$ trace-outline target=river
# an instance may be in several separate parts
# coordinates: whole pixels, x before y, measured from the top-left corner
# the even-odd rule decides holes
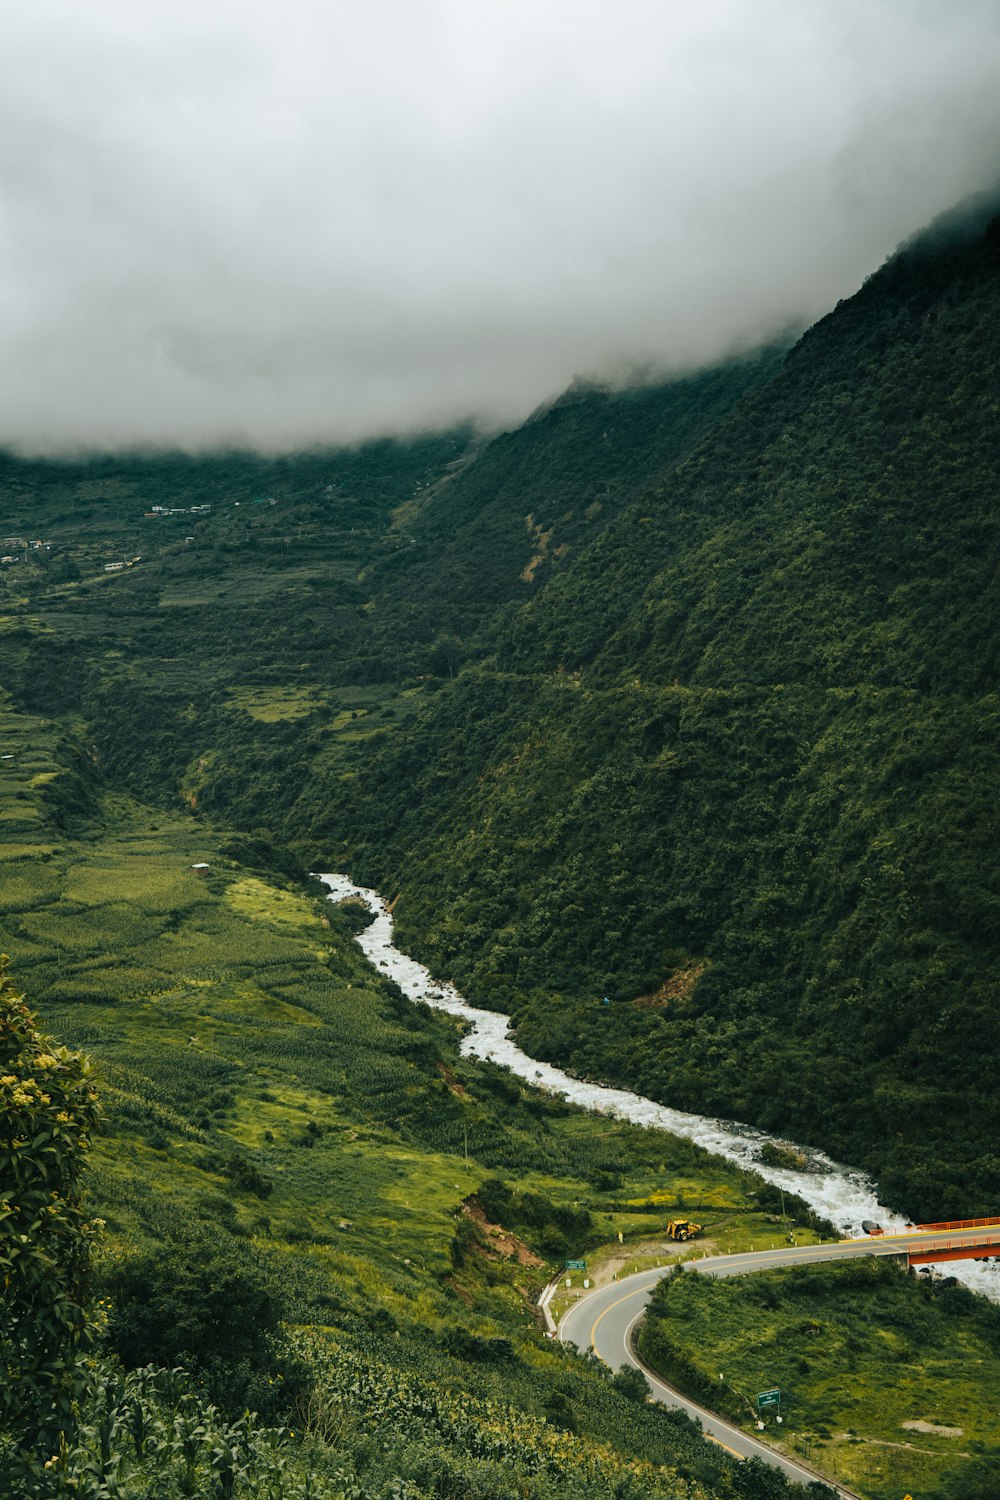
[[[788,1191],[798,1194],[816,1214],[830,1221],[843,1236],[860,1236],[862,1219],[875,1220],[887,1230],[903,1230],[908,1222],[879,1203],[874,1182],[862,1171],[835,1162],[820,1151],[771,1136],[755,1127],[683,1112],[628,1091],[579,1080],[556,1067],[528,1056],[511,1037],[509,1016],[470,1005],[450,983],[435,980],[424,966],[398,949],[393,942],[393,918],[385,901],[376,891],[358,886],[342,874],[322,874],[317,877],[329,887],[331,901],[359,898],[374,915],[374,921],[357,936],[358,943],[375,968],[393,980],[411,1001],[422,1002],[467,1021],[469,1028],[461,1043],[461,1052],[507,1068],[536,1087],[564,1097],[583,1108],[681,1136]],[[1000,1264],[954,1261],[945,1270],[976,1291],[1000,1302]],[[802,1169],[775,1167],[762,1162],[759,1154],[768,1143],[801,1151],[808,1165]]]

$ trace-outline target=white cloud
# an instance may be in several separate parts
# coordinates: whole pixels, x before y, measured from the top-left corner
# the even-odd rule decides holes
[[[869,0],[531,0],[288,0],[282,4],[37,0],[0,18],[0,441],[31,447],[240,440],[270,447],[354,437],[476,413],[488,421],[516,420],[574,376],[629,362],[687,366],[827,310],[915,228],[1000,173],[1000,26],[992,3]]]

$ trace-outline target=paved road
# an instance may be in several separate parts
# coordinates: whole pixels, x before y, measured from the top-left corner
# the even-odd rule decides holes
[[[615,1370],[629,1364],[642,1369],[651,1387],[654,1398],[667,1405],[680,1407],[690,1416],[699,1420],[705,1433],[737,1456],[747,1458],[753,1456],[781,1468],[795,1483],[808,1484],[821,1476],[713,1414],[668,1385],[635,1358],[630,1346],[632,1330],[643,1314],[654,1287],[667,1272],[667,1268],[634,1274],[581,1298],[565,1315],[559,1329],[559,1338],[583,1348],[592,1347],[602,1360]],[[854,1492],[838,1489],[841,1495],[852,1497]]]
[[[929,1231],[915,1230],[816,1245],[788,1246],[769,1251],[709,1257],[686,1264],[701,1274],[732,1275],[764,1270],[782,1266],[832,1261],[874,1255],[899,1257],[908,1253],[925,1253],[956,1248],[982,1249],[983,1257],[998,1254],[999,1226]]]
[[[784,1470],[791,1479],[806,1485],[819,1475],[706,1410],[657,1377],[636,1358],[631,1349],[631,1333],[643,1314],[654,1287],[671,1267],[636,1273],[584,1296],[564,1315],[559,1330],[560,1339],[583,1348],[592,1347],[601,1359],[615,1371],[627,1363],[643,1370],[658,1401],[681,1408],[700,1421],[705,1432],[733,1452],[744,1457],[755,1456]],[[997,1228],[973,1230],[917,1231],[817,1245],[788,1246],[773,1250],[709,1257],[685,1263],[688,1270],[707,1275],[730,1276],[785,1266],[842,1260],[870,1255],[891,1256],[958,1245],[983,1246],[985,1254],[997,1238]],[[854,1492],[831,1484],[843,1496],[852,1497]]]

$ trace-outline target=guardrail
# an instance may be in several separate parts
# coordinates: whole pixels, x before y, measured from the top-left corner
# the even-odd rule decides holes
[[[959,1229],[971,1229],[985,1227],[1000,1226],[1000,1217],[985,1217],[958,1221],[945,1221],[914,1226],[915,1231],[928,1232]]]
[[[935,1239],[932,1234],[927,1241],[921,1239],[918,1246],[907,1246],[907,1257],[910,1265],[961,1259],[985,1259],[991,1256],[1000,1256],[1000,1227],[991,1230],[982,1230],[977,1234],[955,1238]],[[1000,1221],[993,1221],[999,1226]]]

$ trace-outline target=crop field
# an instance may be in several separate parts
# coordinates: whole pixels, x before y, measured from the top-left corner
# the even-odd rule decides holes
[[[305,717],[325,705],[325,699],[312,687],[287,688],[277,686],[270,688],[243,687],[236,689],[231,693],[229,701],[235,708],[240,709],[261,721],[271,723]]]
[[[785,1237],[762,1183],[678,1139],[587,1115],[459,1054],[460,1027],[451,1019],[408,1003],[365,962],[353,939],[360,911],[330,906],[319,887],[241,863],[229,836],[193,816],[88,785],[86,754],[41,717],[0,704],[0,865],[3,949],[46,1028],[94,1058],[104,1114],[89,1173],[91,1206],[106,1222],[100,1260],[107,1269],[186,1234],[252,1247],[282,1269],[302,1325],[317,1331],[333,1323],[335,1345],[312,1348],[336,1390],[358,1369],[357,1329],[384,1316],[403,1338],[393,1376],[405,1400],[441,1410],[470,1379],[485,1406],[465,1418],[486,1432],[514,1383],[524,1416],[507,1415],[510,1450],[537,1442],[529,1422],[546,1414],[591,1433],[621,1431],[563,1354],[538,1347],[531,1300],[569,1257],[586,1256],[592,1277],[626,1273],[672,1258],[661,1233],[664,1219],[680,1213],[705,1225],[701,1240],[679,1254],[763,1248]],[[760,1329],[745,1349],[713,1304],[708,1337],[696,1306],[681,1331],[694,1331],[709,1366],[729,1367],[740,1390],[773,1379],[798,1392],[787,1430],[793,1443],[867,1494],[888,1500],[897,1480],[929,1482],[969,1458],[988,1432],[987,1408],[1000,1380],[988,1342],[974,1324],[948,1323],[926,1379],[912,1379],[895,1333],[862,1334],[832,1297],[830,1378],[819,1377],[820,1342],[800,1330]],[[320,710],[339,739],[388,729],[420,692],[368,684],[325,691],[247,686],[232,695],[230,708],[272,725]],[[463,1202],[507,1183],[503,1222],[533,1253],[524,1266],[498,1259],[472,1237]],[[448,1339],[515,1340],[519,1369],[455,1367],[450,1353],[428,1357],[426,1329],[460,1329]],[[599,1460],[571,1445],[550,1450],[569,1475]],[[845,1399],[837,1383],[846,1348],[859,1369],[857,1395]],[[930,1428],[961,1428],[964,1439],[901,1428],[907,1413]],[[778,1348],[794,1367],[769,1376],[764,1353]],[[631,1439],[637,1461],[658,1451],[648,1435]],[[553,1301],[557,1316],[581,1290],[577,1285]],[[554,1379],[567,1398],[546,1409]],[[877,1358],[889,1360],[895,1385],[886,1385]],[[800,1214],[800,1241],[818,1233]]]
[[[103,1115],[88,1174],[89,1207],[105,1221],[97,1264],[103,1278],[149,1250],[168,1257],[199,1236],[265,1257],[285,1286],[340,1423],[373,1473],[361,1435],[373,1418],[372,1381],[396,1392],[394,1408],[435,1413],[437,1462],[479,1484],[493,1458],[529,1464],[518,1493],[532,1494],[530,1473],[549,1473],[554,1493],[603,1494],[614,1481],[624,1494],[674,1494],[665,1461],[716,1480],[728,1462],[663,1413],[640,1411],[579,1359],[539,1343],[532,1299],[565,1258],[601,1240],[648,1232],[650,1212],[632,1210],[655,1195],[713,1204],[738,1219],[758,1218],[753,1181],[677,1139],[584,1115],[495,1069],[460,1058],[456,1022],[405,1001],[364,959],[352,938],[362,917],[357,908],[330,906],[319,887],[239,864],[225,835],[190,816],[85,785],[79,759],[45,722],[0,704],[0,788],[17,837],[1,841],[2,939],[14,978],[59,1042],[85,1049],[94,1062]],[[464,1201],[490,1183],[505,1183],[511,1229],[534,1253],[523,1266],[495,1255],[460,1211]],[[405,1443],[426,1439],[386,1431],[381,1451],[402,1465]],[[395,1345],[371,1343],[375,1327],[396,1329]]]

